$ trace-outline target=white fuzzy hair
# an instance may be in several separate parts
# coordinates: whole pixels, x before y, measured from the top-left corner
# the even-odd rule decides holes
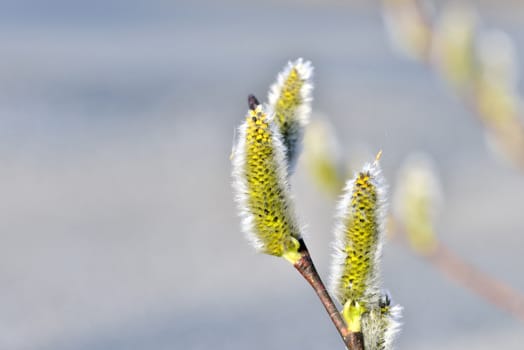
[[[382,313],[379,305],[376,304],[372,306],[371,310],[362,315],[362,330],[364,338],[364,342],[366,350],[392,350],[394,341],[400,330],[401,323],[400,322],[402,307],[398,305],[389,306],[387,313]]]
[[[402,324],[400,320],[402,316],[403,307],[397,304],[390,307],[389,310],[388,325],[386,331],[384,335],[384,350],[393,350],[393,344],[396,338],[400,334]]]
[[[265,244],[258,236],[254,222],[255,218],[253,212],[249,206],[249,192],[245,168],[246,166],[246,145],[247,119],[238,127],[238,138],[232,154],[232,163],[233,167],[232,174],[233,180],[232,184],[235,192],[235,198],[241,220],[241,228],[249,242],[254,246],[257,251],[263,251]],[[286,214],[290,220],[291,226],[296,228],[297,232],[291,233],[295,238],[300,239],[300,232],[294,214],[292,198],[288,181],[288,172],[285,155],[285,150],[280,133],[274,122],[274,115],[270,107],[266,105],[262,109],[262,113],[266,112],[271,135],[272,143],[274,147],[274,162],[279,183],[282,187],[287,208]]]

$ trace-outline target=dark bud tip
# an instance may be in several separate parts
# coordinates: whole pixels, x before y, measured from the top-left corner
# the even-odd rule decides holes
[[[248,105],[250,110],[255,110],[258,105],[260,104],[256,97],[252,94],[251,93],[248,97]]]
[[[386,290],[379,300],[379,306],[382,308],[387,307],[391,305],[391,297],[389,293]]]

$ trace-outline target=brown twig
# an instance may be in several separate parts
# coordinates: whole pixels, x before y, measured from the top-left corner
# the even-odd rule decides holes
[[[311,258],[308,250],[303,241],[301,240],[301,246],[300,250],[301,256],[300,260],[294,264],[294,266],[312,287],[318,296],[322,304],[325,308],[329,316],[342,338],[346,346],[350,350],[364,350],[363,336],[361,332],[350,332],[328,292],[317,271]]]
[[[496,279],[481,271],[474,266],[466,262],[442,243],[439,243],[436,248],[431,254],[427,255],[428,260],[437,268],[448,277],[454,280],[466,288],[498,307],[508,312],[522,321],[524,321],[524,296],[506,284]]]

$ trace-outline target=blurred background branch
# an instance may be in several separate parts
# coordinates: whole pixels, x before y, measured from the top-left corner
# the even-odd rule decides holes
[[[509,161],[524,172],[524,122],[522,118],[522,99],[518,92],[518,76],[516,51],[513,39],[501,30],[486,29],[480,25],[480,20],[475,10],[463,3],[448,2],[437,14],[428,1],[414,0],[383,0],[383,15],[391,43],[398,52],[433,69],[476,116],[485,128],[488,146],[502,159]]]
[[[396,183],[395,201],[391,221],[392,236],[398,240],[407,243],[413,252],[424,258],[445,275],[467,289],[501,309],[511,314],[524,323],[524,296],[505,283],[491,276],[463,259],[438,238],[436,226],[438,211],[442,207],[443,197],[440,182],[437,175],[435,163],[425,154],[415,154],[408,157],[399,171]],[[473,242],[470,247],[475,246]]]

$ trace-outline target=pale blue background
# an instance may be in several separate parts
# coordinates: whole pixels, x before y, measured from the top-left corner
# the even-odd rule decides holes
[[[348,159],[355,149],[384,150],[383,161],[386,176],[391,184],[403,158],[413,150],[425,150],[435,157],[440,169],[446,200],[439,223],[442,239],[467,259],[524,292],[524,222],[523,218],[524,176],[498,161],[486,148],[480,125],[429,70],[395,55],[388,44],[377,4],[364,1],[114,1],[12,1],[0,1],[0,350],[65,349],[343,349],[340,340],[312,291],[284,261],[254,254],[242,236],[231,195],[229,157],[234,129],[244,117],[248,92],[264,98],[269,85],[286,61],[301,56],[312,60],[316,68],[314,111],[328,116],[334,122]],[[402,246],[391,242],[384,251],[384,279],[395,300],[405,306],[404,326],[398,349],[522,349],[524,328],[518,321],[454,284]],[[334,204],[313,186],[301,163],[293,182],[301,221],[309,226],[307,240],[322,275],[327,277]],[[522,67],[524,52],[524,7],[517,1],[481,1],[480,10],[485,26],[506,29],[516,41]]]

